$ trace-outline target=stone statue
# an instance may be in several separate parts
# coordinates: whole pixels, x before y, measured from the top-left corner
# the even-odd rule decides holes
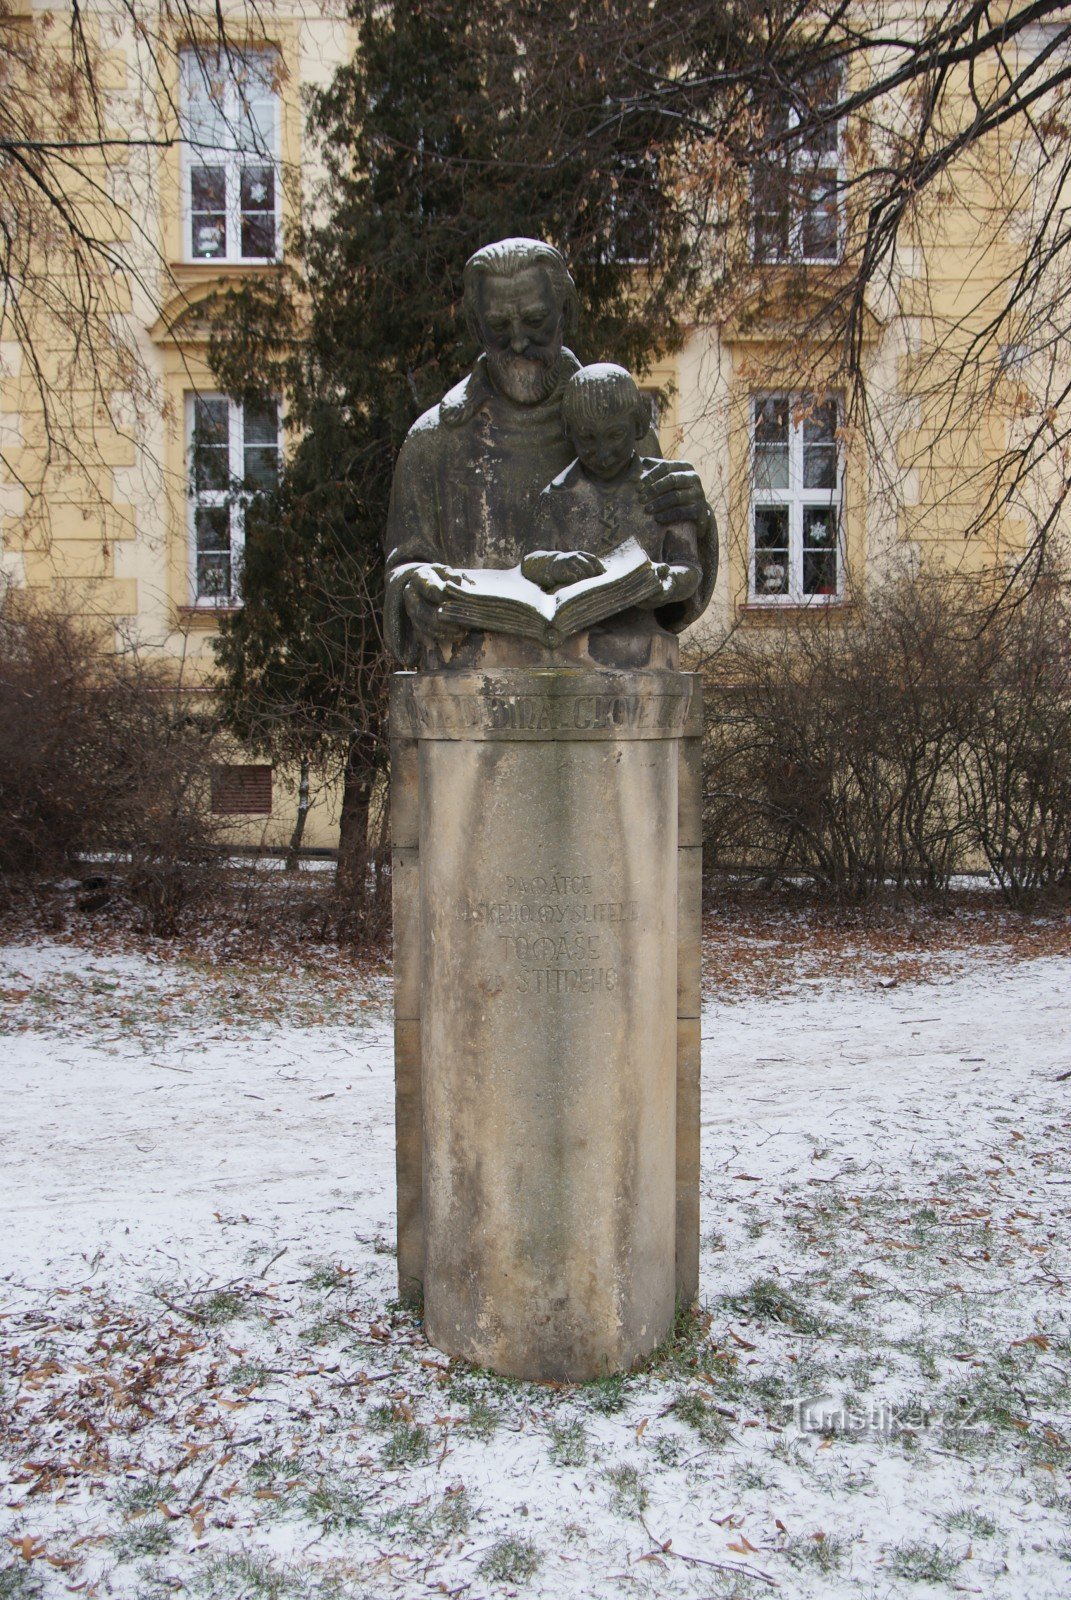
[[[401,450],[395,471],[386,533],[387,569],[386,632],[392,651],[404,665],[418,665],[427,647],[457,639],[457,624],[442,615],[443,585],[452,567],[505,569],[518,564],[536,549],[535,512],[542,490],[569,466],[575,453],[563,425],[562,398],[580,363],[563,342],[576,328],[576,290],[561,253],[543,242],[516,237],[476,251],[464,270],[464,310],[484,349],[471,374],[414,424]],[[696,531],[698,578],[690,593],[677,586],[651,614],[657,624],[676,633],[700,616],[709,599],[717,569],[716,529],[699,478],[688,463],[661,460],[656,434],[648,428],[640,444],[645,463],[635,489],[653,520],[669,527],[691,522]],[[540,584],[551,589],[594,570],[576,541],[539,563]]]
[[[484,349],[472,373],[414,425],[397,459],[387,531],[387,640],[404,667],[391,682],[391,828],[393,857],[398,1293],[423,1309],[428,1342],[449,1354],[524,1379],[581,1381],[637,1366],[670,1334],[676,1306],[691,1304],[698,1288],[702,690],[697,675],[680,671],[676,633],[704,612],[718,567],[713,517],[694,469],[662,458],[637,386],[622,367],[582,367],[563,342],[576,323],[576,291],[560,253],[537,240],[509,239],[477,252],[464,269],[465,312]]]

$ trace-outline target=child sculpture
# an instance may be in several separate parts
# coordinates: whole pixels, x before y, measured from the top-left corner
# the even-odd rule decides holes
[[[565,385],[561,405],[563,425],[577,458],[543,489],[536,506],[533,541],[540,547],[523,558],[522,574],[548,592],[604,571],[599,557],[634,538],[655,565],[663,587],[652,599],[614,618],[615,627],[623,622],[644,632],[657,629],[653,610],[691,597],[701,582],[701,571],[695,522],[658,523],[644,505],[640,487],[643,476],[659,463],[659,458],[640,456],[638,444],[650,430],[649,410],[630,374],[619,366],[603,362],[580,369]]]

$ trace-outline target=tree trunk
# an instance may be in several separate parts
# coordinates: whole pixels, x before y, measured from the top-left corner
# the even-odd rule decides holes
[[[359,911],[366,907],[369,895],[368,871],[369,851],[368,835],[369,813],[376,771],[373,762],[369,760],[368,740],[358,734],[351,743],[345,767],[340,820],[338,864],[336,875],[336,893],[345,900],[351,911]]]
[[[289,872],[297,869],[300,848],[310,807],[309,772],[309,762],[303,759],[300,766],[297,813],[295,823],[289,843],[284,869]]]

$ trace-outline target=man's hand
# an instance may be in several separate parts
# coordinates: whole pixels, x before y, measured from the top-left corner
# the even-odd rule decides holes
[[[464,630],[442,617],[440,607],[446,596],[446,580],[458,581],[460,576],[444,566],[425,564],[414,569],[408,576],[403,593],[403,602],[417,632],[426,639],[445,641],[458,637]]]
[[[641,483],[646,508],[659,523],[695,522],[701,532],[705,531],[711,514],[699,476],[688,462],[660,460],[642,476]]]
[[[548,593],[585,578],[601,575],[605,570],[601,561],[591,553],[580,551],[566,552],[536,551],[525,555],[521,565],[522,575]]]

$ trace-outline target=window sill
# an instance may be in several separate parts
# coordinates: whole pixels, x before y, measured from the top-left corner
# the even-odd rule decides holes
[[[746,624],[773,625],[779,620],[788,619],[794,622],[805,617],[841,616],[854,610],[856,604],[850,599],[834,597],[816,597],[808,601],[765,601],[751,600],[738,603],[736,609],[741,622]]]
[[[240,279],[253,275],[277,275],[284,265],[280,259],[252,258],[248,260],[203,259],[171,261],[168,265],[168,271],[173,281],[181,287],[190,286],[214,280]]]
[[[200,606],[194,605],[182,605],[177,608],[179,626],[191,630],[206,631],[216,628],[220,618],[235,615],[243,608],[237,605]]]

